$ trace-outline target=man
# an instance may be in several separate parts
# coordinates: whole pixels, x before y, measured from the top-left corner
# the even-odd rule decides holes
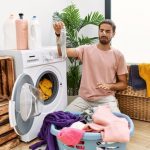
[[[87,109],[91,107],[95,107],[99,105],[109,105],[109,108],[110,106],[112,112],[119,112],[119,110],[117,104],[117,100],[115,97],[115,91],[118,90],[122,90],[126,89],[127,85],[127,78],[126,74],[128,73],[127,68],[127,67],[123,54],[119,51],[111,47],[111,39],[114,37],[116,28],[116,27],[112,20],[106,19],[99,24],[99,29],[98,33],[99,37],[99,43],[97,44],[80,46],[76,48],[67,48],[67,56],[70,57],[75,57],[79,59],[82,63],[83,64],[82,69],[82,75],[79,92],[79,97],[74,100],[66,109],[66,111],[77,112],[82,112]],[[63,22],[56,22],[53,27],[54,27],[55,33],[57,37],[57,40],[59,40],[60,34],[60,32],[64,25]],[[61,55],[61,51],[59,43],[57,46],[59,55]]]

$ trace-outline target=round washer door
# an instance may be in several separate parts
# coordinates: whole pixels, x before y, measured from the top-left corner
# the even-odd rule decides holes
[[[9,102],[9,115],[10,125],[14,128],[18,135],[23,135],[27,133],[29,133],[28,132],[32,126],[34,119],[33,115],[31,115],[35,113],[35,108],[32,93],[30,93],[30,90],[28,85],[32,85],[33,86],[34,84],[30,76],[26,74],[22,74],[18,76],[13,88],[11,100]]]

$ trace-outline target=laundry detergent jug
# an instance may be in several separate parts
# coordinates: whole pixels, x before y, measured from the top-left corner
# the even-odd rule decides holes
[[[28,36],[29,42],[28,40],[29,45],[29,49],[32,49],[37,50],[41,48],[42,47],[41,36],[41,29],[39,21],[37,17],[35,16],[33,16],[30,22],[29,29],[29,38]]]
[[[4,23],[3,27],[3,31],[4,45],[3,45],[5,50],[10,50],[10,49],[12,50],[17,48],[16,41],[16,27],[15,22],[16,18],[15,15],[11,14],[10,15],[6,21]]]
[[[62,54],[62,58],[67,58],[66,45],[66,30],[65,25],[61,30],[60,37],[60,41]]]
[[[17,45],[17,49],[20,50],[24,50],[28,49],[28,24],[27,20],[23,19],[23,15],[21,12],[19,15],[19,19],[16,20],[16,33]]]

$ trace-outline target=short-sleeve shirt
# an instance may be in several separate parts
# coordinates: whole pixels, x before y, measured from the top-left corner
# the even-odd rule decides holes
[[[97,45],[86,45],[76,48],[76,53],[77,51],[78,58],[82,63],[82,75],[79,92],[79,96],[83,98],[84,99],[91,101],[97,100],[102,97],[104,97],[110,95],[114,95],[115,93],[115,91],[110,90],[106,90],[99,88],[100,89],[95,88],[97,87],[97,83],[116,83],[116,75],[118,75],[127,74],[128,72],[126,63],[123,55],[120,51],[113,48],[109,49],[111,50],[104,51],[97,48]]]

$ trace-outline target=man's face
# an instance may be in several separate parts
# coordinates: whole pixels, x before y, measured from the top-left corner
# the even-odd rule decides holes
[[[103,24],[100,26],[99,33],[99,40],[101,44],[106,45],[110,43],[112,38],[113,38],[114,34],[115,34],[112,29],[112,26],[108,24]]]

